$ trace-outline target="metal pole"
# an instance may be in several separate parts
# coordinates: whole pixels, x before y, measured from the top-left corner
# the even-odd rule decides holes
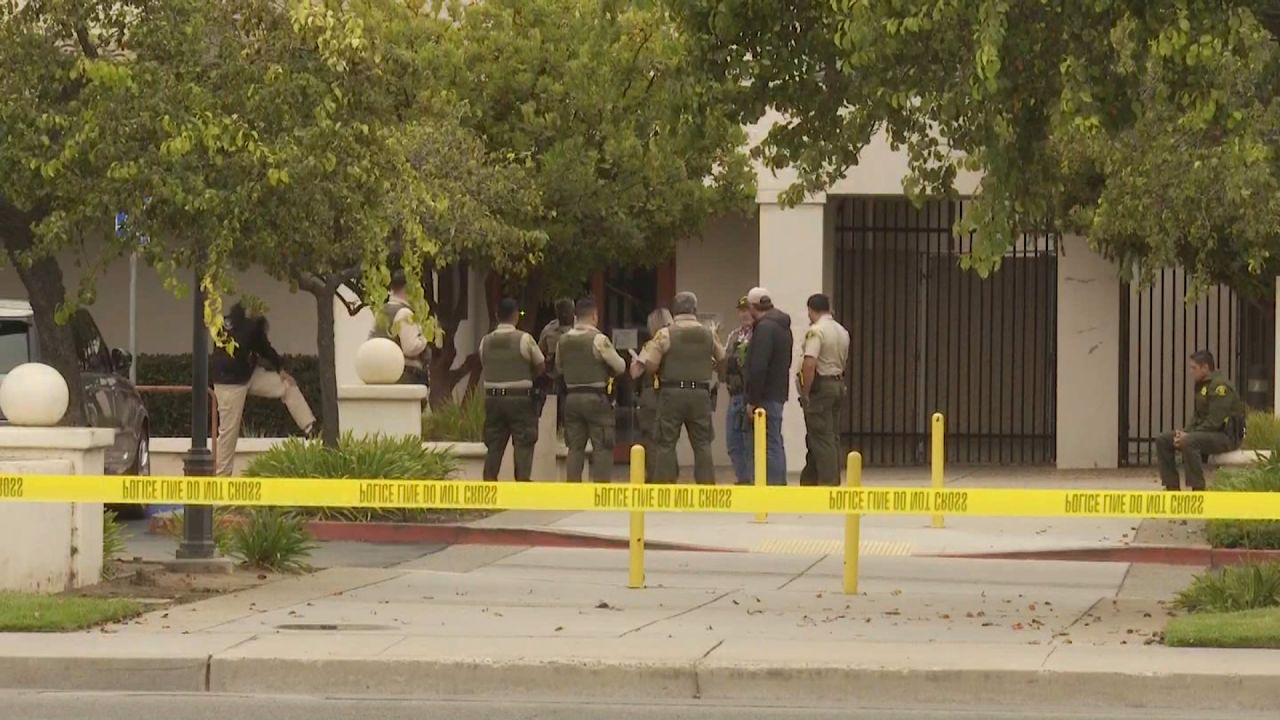
[[[757,408],[754,412],[753,421],[754,477],[754,485],[759,489],[767,486],[766,411],[762,408]],[[767,523],[767,512],[756,512],[754,519],[755,523]]]
[[[843,589],[845,594],[856,594],[858,590],[859,559],[860,549],[860,514],[850,513],[845,515],[843,571]],[[847,455],[847,465],[846,488],[861,488],[862,458],[860,452],[854,451]]]
[[[136,324],[137,318],[137,255],[135,251],[130,257],[129,311],[129,319],[128,348],[132,361],[129,366],[129,376],[130,382],[136,385],[137,351]]]
[[[935,413],[932,417],[931,484],[934,490],[944,490],[944,476],[945,450],[944,446],[945,426],[944,416],[940,413]],[[944,528],[944,518],[942,514],[933,514],[931,524],[933,528]]]
[[[645,534],[645,513],[641,511],[630,513],[629,572],[628,587],[632,589],[642,589],[645,583],[644,560]],[[630,481],[633,486],[641,486],[645,484],[645,448],[637,443],[632,446],[630,456]]]
[[[190,477],[207,477],[213,474],[212,454],[208,446],[209,435],[208,372],[208,335],[203,316],[205,296],[201,283],[203,263],[197,262],[194,272],[192,355],[192,391],[191,446],[184,460],[184,475]],[[176,552],[177,559],[210,559],[216,557],[216,547],[213,537],[213,508],[209,506],[185,505],[184,510],[184,537]]]

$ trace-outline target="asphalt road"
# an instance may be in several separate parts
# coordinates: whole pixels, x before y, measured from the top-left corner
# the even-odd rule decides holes
[[[572,700],[556,702],[378,700],[216,695],[43,693],[19,691],[0,691],[0,720],[136,720],[144,716],[172,720],[334,720],[419,720],[437,718],[452,720],[642,720],[830,720],[836,718],[851,720],[1194,720],[1261,720],[1265,715],[1182,713],[1166,711],[1107,710],[1068,711],[1018,710],[966,707],[926,708],[809,708],[698,704],[665,704],[646,707],[579,703]]]

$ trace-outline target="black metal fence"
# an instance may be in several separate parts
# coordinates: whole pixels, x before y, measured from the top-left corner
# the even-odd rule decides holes
[[[1271,381],[1274,368],[1274,306],[1270,301],[1252,302],[1240,297],[1225,286],[1214,287],[1189,306],[1185,300],[1191,287],[1189,277],[1179,269],[1167,269],[1147,288],[1137,291],[1127,285],[1120,288],[1120,358],[1119,457],[1122,464],[1145,465],[1154,463],[1154,438],[1163,432],[1183,427],[1191,418],[1193,403],[1193,384],[1188,374],[1187,359],[1194,350],[1207,349],[1215,355],[1220,369],[1232,380],[1250,405],[1260,409],[1270,409],[1275,399]]]
[[[930,418],[938,410],[947,417],[947,461],[972,464],[1052,463],[1055,456],[1056,382],[1057,246],[1055,238],[1027,236],[1006,254],[999,269],[985,279],[960,267],[961,259],[972,251],[972,238],[957,237],[951,230],[965,210],[961,201],[931,201],[919,209],[903,197],[845,197],[835,201],[835,304],[838,318],[849,327],[852,343],[848,380],[851,400],[841,423],[847,447],[861,451],[868,464],[905,465],[928,463]]]

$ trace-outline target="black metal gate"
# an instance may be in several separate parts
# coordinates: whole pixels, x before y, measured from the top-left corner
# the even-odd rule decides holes
[[[1028,235],[1005,255],[1001,267],[985,279],[959,266],[961,258],[972,251],[972,238],[958,237],[951,230],[965,209],[959,201],[930,201],[919,209],[903,197],[848,197],[837,200],[835,223],[835,302],[837,317],[849,327],[852,340],[849,379],[851,401],[842,421],[846,445],[861,452],[867,464],[906,465],[928,463],[931,415],[940,410],[947,419],[947,461],[968,464],[1050,464],[1055,458],[1056,384],[1057,247],[1056,238]]]
[[[1275,357],[1274,303],[1247,301],[1223,285],[1211,289],[1192,307],[1184,302],[1191,284],[1187,275],[1180,269],[1166,269],[1149,288],[1138,291],[1122,285],[1120,296],[1120,356],[1119,459],[1125,465],[1146,465],[1154,463],[1154,438],[1163,432],[1182,427],[1190,420],[1193,390],[1186,361],[1192,352],[1205,348],[1214,354],[1220,369],[1233,381],[1251,407],[1268,410],[1274,402],[1273,376]]]

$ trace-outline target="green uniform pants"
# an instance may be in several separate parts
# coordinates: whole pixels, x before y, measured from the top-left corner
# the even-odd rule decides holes
[[[840,449],[837,433],[838,416],[844,395],[843,380],[815,378],[804,412],[807,451],[805,464],[800,476],[800,485],[840,486]]]
[[[639,435],[639,441],[645,449],[645,466],[646,479],[653,479],[655,470],[654,464],[657,453],[657,391],[651,387],[641,389],[639,398],[636,421]]]
[[[527,396],[512,395],[508,396],[486,396],[485,403],[484,442],[487,447],[483,473],[483,480],[497,480],[509,438],[514,446],[514,476],[517,481],[530,481],[534,452],[538,436],[538,422],[534,398]]]
[[[1206,486],[1202,461],[1202,456],[1222,453],[1234,449],[1234,444],[1224,432],[1189,432],[1185,434],[1182,449],[1174,448],[1175,433],[1167,432],[1158,436],[1156,440],[1157,455],[1162,483],[1167,490],[1179,490],[1181,485],[1176,463],[1178,456],[1182,458],[1186,476],[1186,483],[1189,489],[1195,491],[1204,490]]]
[[[565,440],[568,451],[566,463],[566,479],[570,482],[581,482],[586,456],[586,446],[589,440],[592,447],[590,465],[590,473],[592,482],[611,482],[613,473],[613,457],[616,419],[614,409],[607,396],[602,392],[569,392],[565,402]]]
[[[678,466],[676,447],[682,427],[687,431],[694,458],[694,479],[699,484],[715,484],[711,444],[714,438],[712,422],[712,401],[708,390],[693,388],[664,388],[659,391],[654,479],[660,483],[674,483],[678,477]]]

